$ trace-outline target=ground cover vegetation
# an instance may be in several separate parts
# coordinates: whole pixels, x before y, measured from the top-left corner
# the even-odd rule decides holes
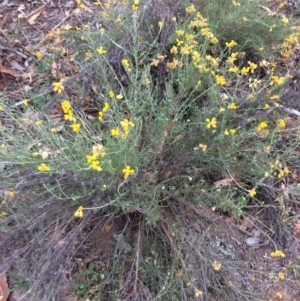
[[[39,94],[25,89],[17,103],[5,91],[0,94],[1,140],[0,151],[1,167],[1,272],[9,277],[12,291],[17,291],[21,300],[294,300],[299,292],[299,161],[300,128],[296,94],[291,87],[297,82],[297,74],[300,27],[296,19],[286,14],[286,3],[276,2],[271,8],[263,1],[147,1],[96,1],[89,6],[85,1],[76,0],[76,14],[81,21],[75,26],[64,19],[37,44],[34,56],[35,71],[45,75],[38,85],[49,93]],[[82,16],[89,12],[93,21],[88,23]],[[58,39],[61,47],[55,46]]]

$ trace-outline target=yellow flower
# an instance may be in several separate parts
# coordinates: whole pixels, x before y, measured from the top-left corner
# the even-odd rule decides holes
[[[212,127],[215,128],[217,127],[217,121],[215,117],[214,117],[211,119],[207,118],[206,120],[207,124],[206,126],[208,129]]]
[[[123,60],[121,61],[123,66],[124,66],[128,73],[132,72],[131,71],[131,69],[130,65],[129,60],[124,58],[125,59],[121,59]]]
[[[266,122],[262,122],[258,125],[257,130],[257,132],[261,132],[263,129],[267,128],[268,124]]]
[[[274,251],[270,253],[270,257],[282,257],[283,258],[287,256],[280,250],[275,250],[277,251]]]
[[[56,128],[51,128],[50,131],[52,133],[56,133],[57,132]]]
[[[106,156],[104,155],[106,155],[104,146],[101,144],[96,144],[98,145],[94,145],[93,148],[93,156],[96,156],[96,158],[100,155],[102,158]]]
[[[285,27],[286,26],[289,24],[289,20],[286,18],[287,17],[283,15],[281,20]]]
[[[278,86],[283,85],[284,81],[285,81],[285,77],[272,76],[271,78]],[[270,84],[271,86],[272,81]]]
[[[91,51],[89,50],[85,52],[85,54],[86,58],[90,58],[92,55]]]
[[[124,176],[125,181],[129,176],[134,174],[135,171],[132,169],[131,168],[128,164],[122,171],[122,172]]]
[[[244,16],[243,15],[242,19],[245,23],[248,19]]]
[[[124,133],[126,137],[129,133],[129,127],[133,127],[132,128],[136,125],[131,121],[129,121],[129,120],[125,118],[125,119],[120,122],[120,124],[124,132]]]
[[[232,0],[232,4],[235,6],[240,6],[240,3],[239,3],[234,0]]]
[[[83,212],[84,208],[81,206],[80,205],[75,213],[74,212],[74,217],[81,218],[83,217]]]
[[[264,107],[266,109],[268,109],[270,107],[269,104],[266,103]]]
[[[177,59],[173,58],[173,62],[168,62],[167,64],[167,68],[170,69],[176,69],[178,67],[179,63],[179,61]]]
[[[204,153],[207,149],[207,145],[205,144],[199,144],[199,147]]]
[[[119,136],[120,132],[119,128],[115,128],[111,129],[111,136]]]
[[[272,32],[273,31],[273,27],[274,28],[278,25],[274,24],[270,27],[269,32]]]
[[[215,37],[214,37],[209,41],[213,44],[214,44],[218,43],[218,39]]]
[[[37,120],[35,123],[36,127],[37,126],[41,125],[41,121]]]
[[[231,135],[229,134],[234,135],[236,133],[236,129],[230,129],[228,132],[227,128],[224,133],[226,134],[224,135]]]
[[[214,261],[213,260],[212,266],[214,270],[219,271],[221,268],[222,264],[220,262]]]
[[[285,273],[283,272],[279,272],[278,275],[279,279],[281,280],[285,280]]]
[[[116,94],[116,99],[118,100],[122,100],[123,99],[123,95],[122,94],[118,94],[117,96]]]
[[[233,64],[234,62],[237,58],[238,52],[234,52],[236,53],[231,53],[231,54],[227,59],[227,60],[229,64]]]
[[[255,73],[253,72],[257,69],[258,65],[250,61],[247,62],[250,68],[251,72],[251,73]]]
[[[158,25],[161,29],[163,27],[163,23],[164,22],[160,21],[159,20]]]
[[[112,98],[116,95],[114,93],[111,89],[108,93],[109,97]]]
[[[241,73],[245,75],[247,75],[249,73],[250,69],[250,67],[244,67],[241,69]]]
[[[173,45],[170,51],[172,54],[177,54],[178,50],[178,47],[174,46],[176,45]]]
[[[62,109],[65,114],[67,114],[71,109],[71,105],[69,101],[68,100],[64,100],[61,104]]]
[[[239,71],[239,70],[237,66],[233,66],[235,67],[230,67],[228,70],[228,72],[233,73],[235,73]]]
[[[15,194],[14,190],[10,189],[8,192],[8,196],[11,198],[12,198],[16,195]]]
[[[81,126],[79,123],[76,123],[71,125],[72,126],[72,130],[75,132],[78,132]]]
[[[255,96],[253,94],[249,94],[248,97],[248,98],[252,103],[255,99]]]
[[[228,105],[228,109],[235,110],[237,109],[237,107],[235,103],[233,102]]]
[[[35,56],[36,54],[37,59],[40,60],[44,57],[43,53],[39,52],[41,51],[36,51]]]
[[[7,212],[3,211],[1,213],[2,218],[3,217],[4,217],[8,215]]]
[[[6,200],[2,200],[1,205],[7,205],[7,201]]]
[[[189,6],[187,6],[185,10],[186,10],[186,12],[191,14],[196,12],[196,9],[193,4]]]
[[[221,75],[216,75],[215,77],[216,83],[217,85],[221,85],[222,86],[226,84],[226,82],[225,78]]]
[[[256,190],[257,189],[253,188],[249,191],[249,195],[252,199],[256,194]]]
[[[278,299],[282,299],[283,296],[282,295],[280,292],[276,292],[275,295]]]
[[[228,42],[225,43],[226,47],[231,48],[237,45],[237,41],[236,43],[234,40],[230,40],[232,41],[228,43]]]
[[[219,112],[224,112],[226,109],[222,107],[219,109]]]
[[[53,91],[58,93],[58,94],[62,93],[63,89],[64,91],[64,86],[60,83],[62,82],[53,82],[52,87],[53,85]]]
[[[183,31],[185,30],[177,30],[175,31],[178,37],[179,36],[183,36],[185,32]]]
[[[273,95],[268,97],[270,98],[268,99],[273,100],[279,100],[280,98],[280,96],[278,95]]]
[[[23,99],[22,101],[23,105],[27,107],[28,106],[28,102],[27,99]]]
[[[46,172],[50,171],[50,167],[44,163],[42,163],[38,166],[38,170],[44,172],[42,171]]]
[[[280,119],[276,121],[277,126],[278,128],[283,129],[286,127],[286,124],[284,119]]]
[[[99,46],[97,49],[97,52],[100,54],[106,54],[107,51],[106,50],[103,46]]]
[[[203,292],[199,290],[196,290],[194,295],[195,297],[196,298],[201,297],[203,294]]]

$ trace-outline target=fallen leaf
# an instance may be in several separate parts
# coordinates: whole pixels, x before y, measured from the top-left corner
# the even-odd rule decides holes
[[[27,21],[28,21],[29,25],[34,25],[36,20],[40,15],[42,12],[42,10],[39,11],[31,16]]]
[[[51,74],[53,77],[57,77],[57,71],[58,67],[57,69],[57,64],[54,60],[53,63],[51,65]]]
[[[104,228],[104,234],[108,233],[111,229],[113,224],[114,223],[109,223],[111,224],[107,224]]]
[[[298,219],[294,226],[293,236],[294,234],[295,236],[299,234],[300,234],[300,219]]]
[[[290,176],[292,181],[295,182],[300,182],[300,176],[299,175],[295,173],[291,173]]]
[[[23,11],[26,7],[25,4],[21,4],[17,9],[18,13],[19,12]]]
[[[241,221],[241,225],[240,225],[242,229],[242,230],[246,231],[247,230],[252,230],[253,226],[254,228],[254,224],[253,220],[254,221],[253,217],[246,217]]]
[[[0,300],[2,301],[6,301],[8,299],[10,292],[9,293],[9,288],[7,282],[7,278],[5,277],[0,277]]]
[[[216,187],[229,186],[232,184],[233,178],[226,178],[228,179],[224,179],[216,181],[213,183]]]
[[[17,78],[22,77],[22,78],[26,78],[30,77],[30,73],[26,73],[20,74],[14,72],[6,68],[2,65],[0,63],[0,72],[8,74],[13,76]]]

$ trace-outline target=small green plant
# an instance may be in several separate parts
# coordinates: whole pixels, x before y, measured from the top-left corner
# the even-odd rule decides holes
[[[41,280],[53,289],[59,277],[64,278],[66,271],[73,270],[72,259],[81,246],[97,244],[91,253],[103,246],[97,242],[105,239],[116,248],[107,258],[108,271],[100,271],[93,262],[83,271],[77,271],[82,280],[72,284],[74,291],[81,299],[120,300],[134,294],[141,300],[178,300],[184,296],[222,296],[228,300],[237,300],[243,293],[239,285],[242,265],[225,246],[225,238],[219,239],[217,231],[208,232],[217,221],[213,219],[215,211],[228,214],[238,221],[253,209],[266,209],[264,191],[270,189],[270,182],[279,192],[283,180],[289,177],[297,163],[291,152],[299,147],[299,129],[293,126],[281,99],[290,76],[275,60],[279,57],[286,59],[292,55],[293,47],[299,43],[299,27],[292,31],[286,16],[268,16],[259,10],[260,1],[213,1],[186,5],[133,0],[129,2],[125,1],[107,1],[97,16],[97,30],[90,24],[77,28],[65,23],[55,34],[65,36],[67,49],[76,49],[70,61],[74,74],[51,75],[48,86],[52,89],[50,104],[48,96],[29,95],[16,110],[6,94],[0,94],[1,137],[0,158],[2,164],[3,196],[1,226],[18,230],[11,243],[20,251],[19,257],[28,256],[42,272]],[[46,72],[53,60],[37,52],[37,71]],[[126,235],[129,241],[125,252],[115,240]],[[17,202],[29,190],[34,196],[33,201]],[[225,271],[239,277],[229,282],[221,276]],[[3,243],[0,249],[13,261],[13,257]],[[91,234],[98,225],[102,229],[94,240]],[[283,252],[276,249],[270,257],[285,256]],[[49,277],[44,266],[51,267],[54,272]],[[77,0],[78,8],[85,10],[85,4]],[[102,226],[100,222],[108,217],[110,222]],[[39,246],[40,254],[36,254],[36,244],[42,240]],[[27,286],[18,278],[26,291]]]
[[[24,292],[28,290],[30,286],[30,283],[24,278],[12,272],[9,272],[8,274],[10,281],[11,284],[12,282],[12,286],[10,286],[10,291],[20,290]]]

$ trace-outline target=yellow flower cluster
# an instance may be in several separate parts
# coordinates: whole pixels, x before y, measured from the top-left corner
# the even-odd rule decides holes
[[[132,128],[136,125],[131,121],[129,121],[129,120],[125,118],[125,119],[120,122],[120,124],[123,130],[125,137],[128,136],[129,132],[129,128],[131,127]]]
[[[137,11],[138,10],[139,0],[134,0],[133,4],[132,5],[132,9],[133,11]]]
[[[278,128],[282,129],[286,128],[286,124],[284,119],[280,119],[276,121],[276,124]]]
[[[204,153],[207,149],[207,145],[205,144],[201,144],[203,143],[199,144],[199,147]]]
[[[83,206],[79,206],[77,210],[74,214],[74,217],[78,218],[82,218],[83,216],[83,210],[84,210]]]
[[[133,175],[135,171],[133,170],[135,169],[131,169],[131,168],[128,164],[122,171],[125,181],[130,175]]]
[[[231,42],[226,42],[225,44],[227,48],[231,48],[237,45],[237,42],[233,40],[229,41]]]
[[[135,127],[135,124],[131,121],[130,121],[126,118],[121,121],[120,120],[120,125],[123,131],[123,133],[122,138],[124,139],[128,136],[130,129],[131,128]],[[112,136],[116,137],[120,135],[120,129],[118,128],[112,128],[111,131],[111,136]]]
[[[275,250],[277,251],[274,251],[270,253],[270,257],[282,257],[283,258],[287,256],[280,250]]]
[[[285,273],[283,272],[279,272],[278,275],[279,279],[281,280],[285,280]]]
[[[234,103],[236,102],[233,102],[228,105],[228,109],[232,110],[236,110],[237,108],[236,104]]]
[[[51,169],[47,164],[43,163],[42,163],[38,166],[38,170],[43,172],[47,172],[51,170]]]
[[[274,83],[278,85],[279,86],[283,85],[285,81],[285,77],[271,76],[272,81],[271,81],[269,85],[272,86]]]
[[[203,294],[203,292],[199,290],[196,290],[194,295],[196,299],[197,298],[198,298],[202,296]]]
[[[261,132],[262,131],[266,128],[267,128],[268,124],[266,122],[262,122],[258,125],[257,130],[257,132]]]
[[[221,75],[217,75],[215,76],[216,84],[219,85],[223,86],[227,83],[226,82],[225,78]]]
[[[216,128],[217,126],[217,121],[215,117],[211,118],[213,119],[206,118],[206,122],[207,124],[206,126],[209,130],[212,126],[212,128]]]
[[[157,67],[160,62],[163,62],[166,57],[166,56],[161,54],[157,54],[157,56],[156,56],[157,58],[154,58],[150,64],[150,66],[154,66]]]
[[[103,117],[105,112],[107,112],[110,107],[108,103],[106,102],[103,107],[102,110],[99,111],[98,116],[98,120],[101,122],[103,122]]]
[[[213,261],[212,264],[212,266],[215,271],[219,271],[221,269],[222,263],[215,261]]]
[[[53,91],[58,93],[59,94],[63,92],[64,91],[64,87],[61,82],[53,82],[52,87],[53,85]]]
[[[106,50],[103,46],[99,46],[97,49],[98,54],[103,55],[101,54],[106,54],[107,51]]]
[[[236,129],[228,129],[230,130],[226,129],[224,133],[226,135],[234,135],[236,133]]]
[[[100,157],[104,158],[106,154],[105,151],[104,147],[102,144],[98,144],[94,146],[93,145],[92,154],[93,155],[86,155],[86,159],[90,166],[90,168],[100,172],[103,170],[101,166],[100,165],[100,161],[97,159]]]
[[[122,62],[122,64],[128,73],[132,72],[131,71],[131,69],[130,65],[129,60],[124,58],[121,62]]]
[[[61,104],[61,107],[64,113],[64,119],[68,121],[75,122],[76,122],[76,119],[74,118],[72,108],[70,102],[68,100],[64,100]]]
[[[256,194],[256,190],[257,189],[253,188],[249,191],[249,195],[252,199]]]
[[[111,136],[115,136],[115,137],[119,136],[120,132],[120,129],[118,128],[112,128],[111,131]]]

